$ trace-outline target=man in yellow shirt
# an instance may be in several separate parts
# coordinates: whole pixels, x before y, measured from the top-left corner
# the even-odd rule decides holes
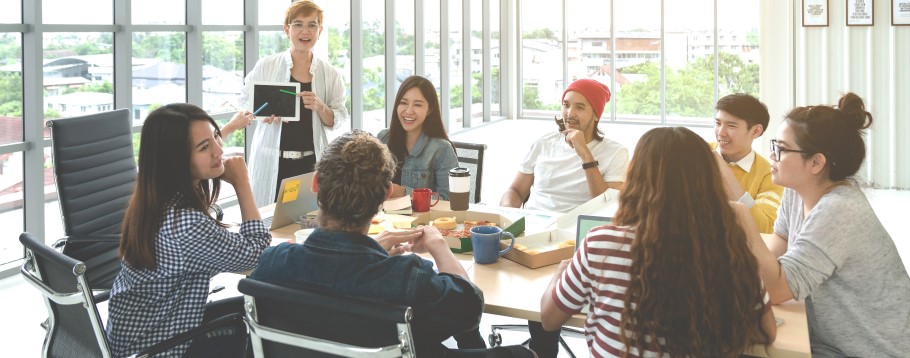
[[[749,209],[761,233],[772,233],[784,187],[773,184],[771,178],[771,166],[767,159],[757,155],[752,148],[753,141],[762,135],[769,123],[769,114],[766,106],[753,96],[740,93],[725,96],[717,102],[714,128],[717,142],[710,144],[716,151],[726,192],[731,200],[740,202]]]

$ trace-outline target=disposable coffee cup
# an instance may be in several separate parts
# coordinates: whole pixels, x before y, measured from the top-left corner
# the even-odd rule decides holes
[[[470,201],[470,186],[471,174],[469,168],[457,167],[449,170],[450,209],[454,211],[463,211],[468,210]]]

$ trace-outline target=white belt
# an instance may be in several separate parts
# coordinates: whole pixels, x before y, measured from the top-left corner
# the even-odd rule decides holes
[[[281,158],[288,159],[301,159],[315,154],[315,152],[311,151],[281,151],[280,156]]]

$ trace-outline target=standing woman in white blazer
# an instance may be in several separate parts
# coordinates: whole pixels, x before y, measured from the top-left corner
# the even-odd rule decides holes
[[[301,83],[301,90],[297,95],[302,102],[299,121],[283,122],[273,116],[263,119],[264,123],[281,125],[261,125],[256,128],[250,146],[249,167],[256,204],[260,207],[274,202],[277,195],[278,186],[282,179],[311,172],[328,142],[328,134],[331,130],[343,127],[348,115],[345,106],[345,91],[341,74],[325,60],[314,56],[313,49],[323,30],[323,10],[311,0],[300,0],[292,3],[288,8],[285,15],[284,31],[290,42],[290,48],[286,51],[260,59],[245,79],[245,84],[239,100],[241,108],[249,108],[252,90],[251,81],[296,82]],[[253,122],[248,116],[227,124],[222,130],[225,137],[235,130]]]

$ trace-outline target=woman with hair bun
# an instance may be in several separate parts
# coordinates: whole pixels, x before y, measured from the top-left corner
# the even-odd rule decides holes
[[[835,107],[820,105],[795,108],[788,113],[771,143],[772,181],[786,188],[771,237],[763,241],[750,219],[746,217],[752,250],[758,259],[764,282],[771,296],[772,304],[794,299],[806,301],[812,356],[905,356],[910,348],[910,303],[910,278],[891,238],[877,217],[854,177],[866,156],[863,130],[872,126],[872,116],[865,108],[863,100],[854,93],[846,93]]]

